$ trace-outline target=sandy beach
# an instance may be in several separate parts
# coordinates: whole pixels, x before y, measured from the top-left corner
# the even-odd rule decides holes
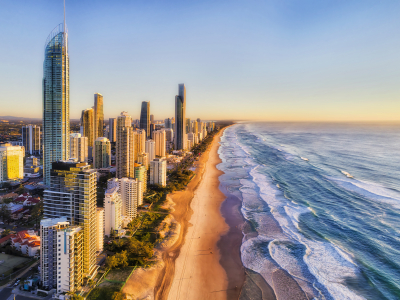
[[[216,136],[210,148],[202,156],[198,163],[198,176],[192,180],[185,191],[173,193],[170,197],[175,204],[174,218],[181,224],[182,228],[178,242],[163,254],[165,269],[160,273],[159,282],[156,288],[156,299],[227,299],[228,290],[234,293],[228,299],[237,299],[244,280],[244,273],[240,261],[239,248],[230,250],[227,256],[233,256],[229,263],[223,267],[220,262],[221,258],[221,252],[217,244],[221,237],[229,232],[229,227],[222,215],[220,209],[225,196],[219,189],[219,182],[218,178],[222,173],[216,167],[221,161],[218,155],[219,141],[223,131]],[[226,268],[230,269],[228,278]]]

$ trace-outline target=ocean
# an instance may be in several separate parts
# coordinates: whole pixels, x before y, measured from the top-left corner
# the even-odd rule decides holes
[[[393,125],[323,124],[288,123],[240,123],[225,129],[218,152],[223,162],[217,167],[225,173],[220,178],[221,184],[242,201],[241,211],[247,223],[241,247],[241,256],[244,267],[261,275],[270,286],[274,286],[273,272],[279,269],[283,270],[293,278],[310,299],[400,299],[400,127]]]

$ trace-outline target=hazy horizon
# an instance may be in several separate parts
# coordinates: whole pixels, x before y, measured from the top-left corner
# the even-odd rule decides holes
[[[117,117],[121,111],[126,111],[135,119],[139,118],[141,101],[151,101],[150,110],[157,120],[174,116],[174,98],[178,91],[178,83],[185,83],[187,91],[187,116],[191,118],[230,120],[326,122],[400,122],[400,62],[398,58],[400,43],[397,32],[400,28],[399,14],[400,2],[380,3],[372,1],[301,1],[203,1],[195,3],[180,1],[121,1],[117,2],[99,1],[89,3],[66,0],[66,13],[69,36],[70,74],[70,119],[78,119],[83,109],[93,106],[93,93],[98,92],[104,96],[104,118]],[[16,2],[0,0],[0,38],[4,46],[0,48],[0,108],[0,115],[33,118],[42,118],[42,87],[44,44],[48,35],[55,26],[63,21],[63,2],[44,0],[33,2],[27,0]]]

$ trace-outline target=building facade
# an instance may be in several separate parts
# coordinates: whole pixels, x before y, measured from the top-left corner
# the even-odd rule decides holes
[[[143,193],[145,193],[147,189],[147,172],[146,168],[142,164],[136,163],[135,162],[134,178],[142,182],[142,185]]]
[[[88,146],[93,147],[94,137],[94,111],[93,107],[82,111],[81,120],[81,135],[88,138]]]
[[[116,176],[119,178],[127,177],[132,179],[134,176],[134,142],[133,129],[131,125],[132,121],[131,117],[125,112],[122,112],[117,121],[117,132],[116,155]]]
[[[100,254],[103,252],[104,248],[104,217],[105,219],[104,208],[102,207],[97,207],[96,210],[97,230],[97,253]]]
[[[175,150],[185,150],[185,137],[186,131],[185,133],[186,125],[186,92],[185,85],[183,84],[179,84],[179,93],[176,97],[175,100]]]
[[[80,162],[88,162],[88,138],[86,137],[82,137],[81,134],[77,133],[74,133],[70,134],[70,158],[74,158],[76,159]]]
[[[117,232],[122,229],[122,204],[121,197],[118,191],[119,187],[116,186],[106,190],[105,194],[104,205],[104,234],[110,237],[111,234]]]
[[[109,140],[107,138],[103,137],[98,137],[100,138],[97,138],[94,144],[93,157],[93,165],[95,169],[106,168],[108,168],[111,164],[111,144]]]
[[[140,129],[142,129],[146,131],[146,138],[149,138],[150,136],[150,102],[144,101],[143,101],[141,106],[140,123]]]
[[[103,97],[100,93],[95,93],[94,96],[94,130],[93,143],[98,139],[96,138],[103,137],[104,135],[104,130],[103,132],[104,124],[103,101]]]
[[[70,132],[69,109],[69,67],[68,44],[68,36],[65,24],[60,24],[49,35],[46,42],[44,63],[43,64],[43,80],[42,84],[43,90],[43,149],[44,171],[44,184],[50,185],[50,172],[52,162],[59,160],[65,160],[69,158],[69,136]]]
[[[83,235],[83,271],[86,276],[91,277],[95,275],[98,267],[96,263],[97,235],[96,207],[97,203],[97,174],[95,170],[90,168],[89,164],[73,161],[59,161],[52,163],[52,166],[50,174],[50,188],[44,191],[44,218],[53,219],[55,218],[66,217],[70,224],[82,227]]]
[[[3,181],[23,179],[24,175],[24,160],[25,152],[24,147],[20,146],[13,146],[7,143],[0,145],[0,182]]]
[[[34,155],[40,155],[41,153],[40,132],[40,127],[35,125],[27,125],[22,127],[22,138],[23,146],[25,147],[25,151],[27,154]]]
[[[110,141],[110,142],[115,143],[116,141],[116,137],[117,123],[117,119],[115,118],[109,118],[109,133],[108,137]]]
[[[153,132],[153,136],[155,144],[155,156],[158,157],[165,157],[166,155],[166,134],[165,130],[159,130]]]
[[[150,184],[157,184],[162,186],[166,186],[166,181],[167,163],[165,158],[155,158],[154,160],[150,162]]]
[[[154,159],[156,154],[155,149],[155,142],[152,140],[147,140],[145,143],[145,151],[147,154],[149,162],[150,162]]]
[[[71,226],[66,217],[52,219],[45,219],[41,220],[40,233],[41,231],[41,247],[40,266],[41,278],[43,286],[49,288],[56,288],[58,293],[62,293],[72,291],[76,291],[83,283],[84,274],[83,267],[83,239],[82,228],[78,226]]]

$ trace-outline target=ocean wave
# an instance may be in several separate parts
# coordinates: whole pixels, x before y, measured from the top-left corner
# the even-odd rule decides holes
[[[400,193],[395,192],[388,189],[378,184],[370,182],[359,180],[342,179],[340,178],[326,176],[327,179],[332,181],[339,185],[342,188],[346,190],[357,194],[373,201],[381,203],[393,205],[392,206],[397,209],[400,209]]]
[[[293,205],[290,200],[286,200],[281,193],[265,175],[260,173],[253,169],[250,172],[254,182],[258,187],[260,191],[260,197],[267,203],[274,218],[279,224],[289,241],[303,245],[306,249],[303,259],[308,269],[309,273],[313,275],[318,282],[324,286],[331,296],[335,299],[364,299],[346,287],[343,283],[347,278],[356,278],[359,273],[357,266],[351,261],[350,256],[336,246],[328,242],[323,242],[310,240],[300,233],[298,225],[301,215],[307,213],[312,213],[308,208],[297,205]],[[271,256],[280,266],[291,274],[293,271],[289,264],[284,263],[284,256],[278,248],[273,251]],[[305,278],[300,279],[305,280]]]

